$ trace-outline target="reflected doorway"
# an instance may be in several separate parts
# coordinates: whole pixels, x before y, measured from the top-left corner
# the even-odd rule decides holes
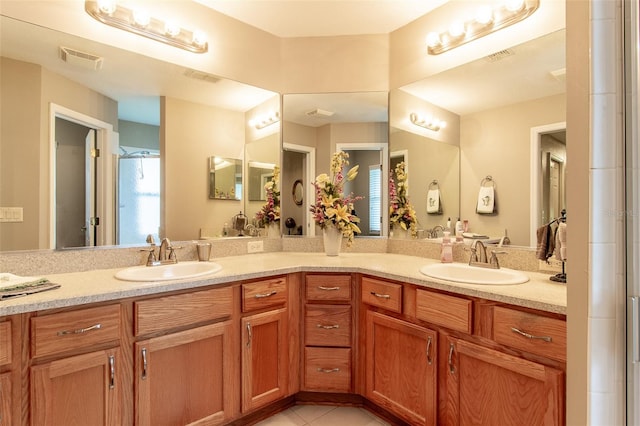
[[[284,143],[281,176],[281,223],[283,235],[292,235],[315,236],[315,228],[309,207],[313,202],[315,195],[312,183],[315,179],[315,148],[296,144]],[[295,223],[289,221],[291,228],[286,226],[287,218],[292,218]],[[302,182],[301,188],[299,182]]]

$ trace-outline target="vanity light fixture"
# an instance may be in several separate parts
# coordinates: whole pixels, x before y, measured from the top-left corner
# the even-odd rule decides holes
[[[269,115],[257,118],[250,121],[249,124],[257,129],[262,129],[275,123],[279,122],[279,112],[274,112]]]
[[[505,0],[502,4],[494,7],[486,6],[482,6],[477,9],[474,17],[465,21],[456,21],[452,23],[446,31],[428,33],[426,37],[427,49],[428,54],[432,55],[436,55],[440,54],[514,24],[523,20],[532,14],[538,9],[540,0]]]
[[[141,8],[131,9],[117,4],[116,0],[102,0],[92,1],[86,0],[85,5],[85,11],[95,19],[107,25],[149,38],[157,41],[195,53],[204,53],[208,51],[208,45],[205,35],[201,32],[188,30],[171,21],[166,21],[153,17],[145,10]]]
[[[421,116],[415,113],[410,113],[410,121],[415,125],[434,131],[438,131],[446,126],[446,122],[438,119],[432,116],[425,117],[421,117]]]

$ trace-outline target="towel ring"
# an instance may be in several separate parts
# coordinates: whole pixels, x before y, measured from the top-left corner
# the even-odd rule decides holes
[[[429,190],[434,189],[439,189],[439,186],[438,181],[439,180],[435,179],[429,184],[428,188]]]
[[[488,184],[489,184],[495,188],[495,183],[491,175],[487,175],[484,179],[482,179],[481,183],[480,187],[489,186]]]

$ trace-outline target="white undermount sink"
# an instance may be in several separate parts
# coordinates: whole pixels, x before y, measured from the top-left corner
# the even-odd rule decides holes
[[[529,281],[529,277],[523,272],[506,268],[495,269],[473,266],[467,264],[457,263],[437,263],[424,266],[420,268],[420,272],[425,275],[432,278],[462,283],[489,285],[506,285],[521,284]]]
[[[127,268],[119,271],[115,274],[115,278],[127,281],[149,282],[175,280],[200,277],[215,273],[221,270],[222,266],[214,262],[208,262],[188,261],[179,263],[155,266],[148,266],[144,265]]]

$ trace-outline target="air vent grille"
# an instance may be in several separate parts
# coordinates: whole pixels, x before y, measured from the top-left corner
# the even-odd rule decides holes
[[[505,49],[491,54],[487,56],[486,57],[489,62],[495,62],[503,59],[510,56],[512,56],[516,53],[513,50],[509,49]]]
[[[217,83],[221,79],[213,75],[192,69],[187,69],[184,71],[184,75],[190,78],[191,78],[211,83]]]
[[[306,112],[306,115],[312,117],[330,117],[335,114],[333,113],[335,112],[320,109],[316,107],[316,109],[309,111]]]
[[[61,46],[59,50],[61,59],[66,62],[73,65],[92,70],[101,70],[103,63],[103,58],[99,56],[67,47]]]

